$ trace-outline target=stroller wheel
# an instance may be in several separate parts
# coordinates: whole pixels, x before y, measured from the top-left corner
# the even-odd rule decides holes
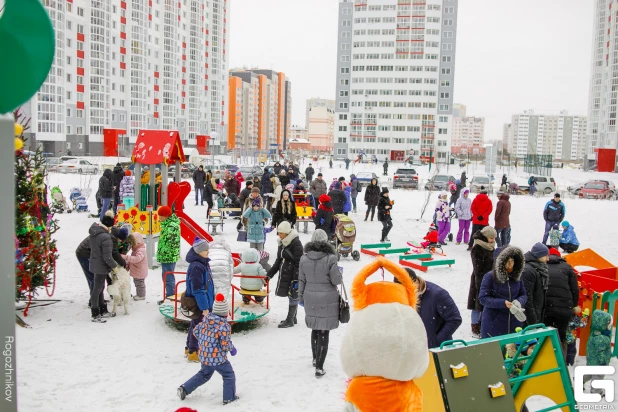
[[[348,256],[348,254],[346,253],[342,255],[344,256],[343,257],[347,258]]]
[[[355,261],[359,261],[360,259],[360,253],[357,251],[353,251],[352,253],[352,257]]]

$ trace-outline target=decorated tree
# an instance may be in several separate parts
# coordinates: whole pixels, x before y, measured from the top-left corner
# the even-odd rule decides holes
[[[27,153],[22,150],[25,139],[23,132],[29,128],[29,121],[18,110],[14,112],[16,125],[15,156],[15,214],[16,272],[16,299],[28,300],[28,306],[33,297],[37,295],[39,288],[44,287],[48,295],[52,297],[55,287],[55,276],[56,262],[58,255],[55,241],[51,236],[59,229],[47,204],[46,167],[46,160],[39,148],[33,153]],[[27,307],[23,314],[27,316]]]

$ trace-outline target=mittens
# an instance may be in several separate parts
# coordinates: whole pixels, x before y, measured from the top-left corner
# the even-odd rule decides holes
[[[514,300],[510,309],[510,311],[515,317],[518,321],[523,322],[527,319],[524,313],[524,309],[521,308],[521,304],[518,300]]]
[[[237,349],[234,347],[230,352],[231,356],[235,356],[237,353]]]

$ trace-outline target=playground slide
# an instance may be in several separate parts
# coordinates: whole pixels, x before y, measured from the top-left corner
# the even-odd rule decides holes
[[[191,191],[191,187],[190,183],[186,182],[177,183],[173,182],[168,185],[168,205],[175,205],[175,212],[181,223],[181,237],[190,244],[192,244],[195,237],[199,237],[205,239],[209,242],[213,241],[212,236],[202,228],[187,215],[184,212],[182,206],[186,198]]]

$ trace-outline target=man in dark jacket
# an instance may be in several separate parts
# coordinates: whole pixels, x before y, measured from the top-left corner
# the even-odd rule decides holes
[[[99,187],[98,191],[101,199],[102,207],[101,208],[100,219],[102,219],[105,213],[110,207],[113,196],[114,189],[112,181],[112,169],[105,169],[104,173],[99,180]]]
[[[206,172],[203,170],[203,166],[201,164],[193,174],[192,178],[194,183],[195,193],[195,205],[197,206],[199,201],[198,194],[201,198],[200,206],[203,206],[204,200],[204,192],[206,176]]]
[[[293,165],[290,165],[287,174],[289,178],[291,183],[295,184],[297,179],[299,178],[299,177],[294,168]]]
[[[546,297],[549,281],[549,277],[547,264],[549,252],[548,247],[541,243],[536,243],[529,252],[524,255],[525,263],[522,279],[526,288],[527,298],[527,302],[525,308],[526,321],[527,325],[531,325],[543,322],[546,306]]]
[[[370,185],[366,189],[364,199],[365,203],[368,207],[366,213],[365,220],[366,222],[368,218],[371,210],[371,221],[373,221],[375,213],[376,208],[378,204],[380,197],[380,189],[377,179],[373,178]]]
[[[319,199],[322,195],[327,193],[327,185],[323,178],[322,173],[318,173],[317,178],[311,182],[309,189],[314,198],[316,202],[316,205],[319,204]]]
[[[418,301],[417,310],[423,322],[427,334],[428,346],[430,348],[438,347],[445,341],[452,340],[452,336],[462,323],[462,319],[457,306],[448,292],[439,286],[416,275],[415,271],[409,268],[405,268],[417,289]],[[394,283],[400,283],[396,277]]]
[[[347,171],[349,168],[350,160],[349,158],[346,158],[344,162],[345,162],[346,168]]]
[[[120,189],[120,184],[125,175],[125,172],[120,163],[117,163],[113,170],[111,179],[113,188],[113,206],[114,216],[117,212],[117,208],[120,203],[119,191]]]
[[[555,193],[553,199],[548,202],[545,206],[544,210],[543,215],[545,222],[545,230],[542,243],[545,244],[547,243],[547,239],[550,231],[554,226],[558,226],[564,220],[565,216],[565,206],[561,201],[559,193]]]
[[[546,297],[546,308],[543,323],[547,326],[553,327],[557,329],[559,334],[564,357],[566,358],[567,350],[567,330],[571,319],[576,312],[578,307],[579,293],[578,282],[572,266],[563,259],[557,249],[550,248],[547,266],[549,278],[549,282]]]
[[[472,311],[471,316],[471,329],[474,337],[480,338],[481,334],[481,319],[483,308],[479,300],[479,294],[483,278],[485,274],[492,270],[494,262],[494,255],[496,232],[492,227],[488,226],[473,235],[472,240],[474,245],[471,251],[471,258],[473,269],[470,281],[467,308]]]
[[[264,169],[264,173],[262,176],[260,184],[260,192],[263,198],[265,194],[273,193],[274,190],[273,187],[271,179],[271,175],[267,168]]]
[[[305,174],[307,182],[311,183],[312,180],[315,172],[313,167],[312,166],[311,162],[307,168],[306,167]]]
[[[496,242],[498,247],[507,247],[510,243],[510,213],[511,211],[510,196],[505,193],[500,196],[500,200],[497,204],[495,215],[495,227],[497,234]]]
[[[383,175],[386,176],[388,175],[388,165],[389,167],[388,159],[385,159],[384,163],[383,164]]]
[[[466,187],[467,183],[467,178],[466,173],[467,172],[463,171],[460,178],[460,182],[462,186],[462,187]]]
[[[104,299],[103,292],[107,275],[118,266],[112,257],[113,247],[113,242],[109,232],[114,224],[114,218],[108,215],[104,215],[101,220],[101,223],[94,223],[89,230],[90,255],[89,264],[89,269],[94,275],[93,286],[90,303],[91,307],[92,321],[98,323],[106,323],[104,317],[114,316],[108,313]]]
[[[387,187],[383,187],[381,193],[377,208],[378,208],[378,219],[383,225],[380,242],[386,242],[390,241],[387,236],[392,228],[393,226],[391,214],[392,206],[394,205],[394,201],[391,201],[389,197],[389,190]]]
[[[279,324],[278,328],[286,328],[293,327],[296,322],[296,315],[299,301],[298,290],[298,279],[300,258],[304,255],[303,247],[297,231],[293,229],[289,222],[284,221],[277,226],[278,244],[277,258],[270,270],[267,273],[267,281],[271,279],[279,272],[279,277],[276,289],[276,295],[282,297],[288,297],[289,301],[289,308],[287,318]]]
[[[343,214],[343,206],[346,202],[346,198],[345,194],[342,189],[341,182],[336,182],[333,189],[328,192],[328,196],[331,198],[331,202],[333,210],[334,210],[334,214]]]
[[[276,162],[273,168],[273,171],[275,175],[279,175],[282,168],[281,164],[278,162]]]

